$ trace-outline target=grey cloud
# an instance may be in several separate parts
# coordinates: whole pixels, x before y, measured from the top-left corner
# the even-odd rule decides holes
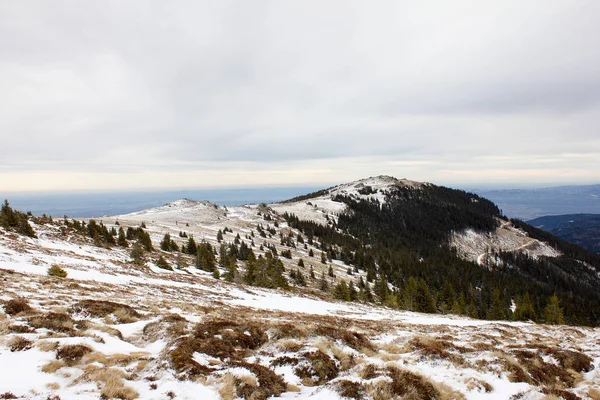
[[[25,1],[0,3],[0,140],[4,144],[0,169],[18,171],[41,170],[116,171],[199,169],[230,162],[269,163],[276,169],[286,162],[323,162],[362,157],[378,159],[383,170],[394,160],[424,161],[425,165],[410,170],[427,179],[441,177],[432,169],[456,166],[460,161],[489,155],[488,162],[503,166],[495,156],[538,157],[553,159],[565,154],[600,154],[596,125],[600,114],[600,56],[599,35],[600,4],[594,1],[508,1],[496,4],[475,1],[377,2],[352,1],[304,2],[255,1],[251,2],[69,1]]]

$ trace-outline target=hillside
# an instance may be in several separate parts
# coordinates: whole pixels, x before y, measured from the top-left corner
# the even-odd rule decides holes
[[[600,214],[568,214],[566,215],[557,215],[541,217],[528,221],[528,224],[549,232],[567,241],[575,244],[595,253],[600,254]]]
[[[243,398],[386,399],[398,397],[448,399],[540,399],[547,395],[596,399],[600,392],[600,328],[561,325],[561,312],[568,323],[597,326],[598,258],[517,220],[507,222],[492,203],[471,193],[389,177],[373,177],[327,189],[281,203],[227,207],[184,199],[139,212],[93,220],[32,217],[4,207],[0,219],[0,396],[39,399],[146,398],[150,399]],[[50,267],[66,272],[66,277],[47,275]]]

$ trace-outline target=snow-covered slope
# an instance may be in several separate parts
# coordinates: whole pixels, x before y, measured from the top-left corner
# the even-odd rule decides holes
[[[554,257],[559,257],[561,253],[546,243],[532,238],[525,232],[516,228],[509,222],[500,220],[500,226],[492,233],[487,233],[477,232],[471,229],[461,232],[456,232],[452,234],[450,241],[450,245],[456,248],[459,255],[465,259],[477,262],[479,265],[490,266],[494,266],[495,260],[492,255],[500,251],[519,252],[525,253],[531,257],[536,258],[541,256]]]
[[[182,399],[231,399],[255,393],[276,394],[292,399],[341,399],[356,393],[366,399],[388,399],[412,392],[419,398],[462,399],[544,399],[547,393],[594,399],[600,387],[600,329],[474,320],[464,317],[419,314],[366,305],[338,302],[318,297],[314,291],[295,289],[290,292],[255,288],[214,279],[210,274],[190,267],[168,271],[159,269],[150,262],[137,268],[128,262],[128,250],[98,248],[86,239],[66,233],[53,223],[36,226],[39,238],[31,239],[0,230],[0,302],[0,389],[0,396],[9,393],[24,399],[96,399],[102,394],[105,398]],[[51,264],[59,264],[69,273],[66,279],[48,277],[45,272]],[[542,372],[557,383],[551,385],[533,380],[530,376],[541,377]],[[14,313],[15,301],[22,298],[29,307]]]
[[[347,196],[359,200],[377,200],[380,204],[384,204],[395,187],[404,186],[414,188],[419,188],[426,184],[404,179],[398,179],[388,176],[378,176],[376,177],[371,177],[335,186],[324,191],[313,197],[302,200],[271,204],[272,209],[281,214],[286,213],[293,214],[304,220],[309,220],[323,224],[327,224],[328,220],[337,220],[337,217],[347,209],[346,205],[340,202],[333,201],[333,198],[338,195]]]
[[[274,395],[289,399],[330,399],[355,398],[373,399],[410,398],[463,399],[543,399],[547,396],[597,399],[600,392],[600,329],[470,319],[464,316],[421,314],[362,303],[338,302],[319,288],[323,278],[330,289],[342,279],[356,283],[367,277],[339,259],[323,263],[317,243],[298,242],[300,232],[290,227],[280,215],[285,212],[323,223],[345,211],[345,206],[331,199],[338,194],[384,202],[394,188],[402,185],[417,189],[426,184],[380,176],[333,187],[314,197],[288,203],[226,207],[183,199],[153,209],[101,219],[108,229],[146,226],[155,248],[140,265],[132,264],[130,248],[103,248],[60,221],[33,224],[39,238],[30,238],[0,229],[0,398],[7,398],[56,399],[138,398],[147,399],[206,399],[265,398]],[[231,284],[195,267],[194,256],[157,250],[166,232],[181,246],[191,237],[219,248],[216,232],[226,230],[222,242],[245,241],[258,257],[271,248],[290,252],[291,258],[280,257],[287,272],[298,271],[306,278],[307,286],[292,285],[289,291],[265,289],[244,285],[238,276]],[[488,255],[495,249],[525,251],[534,256],[559,254],[553,249],[505,223],[493,234],[483,235],[470,230],[452,235],[452,243],[463,256],[489,267]],[[60,265],[69,275],[65,278],[48,277],[47,272],[52,265]],[[164,257],[173,270],[157,268],[157,257]],[[289,237],[296,239],[293,247],[282,243]]]

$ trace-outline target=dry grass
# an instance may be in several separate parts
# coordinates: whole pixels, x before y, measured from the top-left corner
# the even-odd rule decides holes
[[[315,385],[321,385],[337,377],[339,372],[339,369],[334,360],[332,359],[325,353],[320,350],[318,350],[311,352],[307,352],[300,355],[303,359],[295,370],[296,375],[308,384]]]
[[[66,365],[63,361],[59,360],[53,360],[42,366],[41,371],[45,373],[54,373],[59,369],[65,366]]]
[[[51,390],[56,390],[60,389],[60,384],[55,382],[51,383],[46,384],[46,387]]]
[[[342,380],[335,382],[334,389],[343,397],[357,400],[361,400],[365,398],[366,393],[365,389],[361,383],[348,380]]]
[[[485,381],[480,379],[473,378],[469,378],[466,382],[467,386],[467,390],[470,391],[476,390],[480,392],[491,393],[494,389],[492,385]]]
[[[143,336],[144,340],[152,342],[162,339],[172,340],[173,339],[184,335],[187,325],[187,320],[177,314],[170,314],[163,317],[159,320],[146,325],[143,330]]]
[[[99,318],[100,317],[106,317],[113,315],[118,323],[137,322],[141,316],[135,309],[128,305],[102,300],[83,300],[72,306],[72,312],[77,313],[84,313],[93,317]]]
[[[11,352],[21,351],[25,351],[31,349],[33,346],[33,342],[30,340],[26,338],[19,336],[13,336],[8,342],[8,348],[9,348]]]
[[[592,400],[600,400],[600,390],[593,388],[589,388],[587,392],[588,397]]]
[[[218,392],[223,400],[232,400],[236,397],[235,384],[235,377],[230,373],[226,373],[223,377],[221,386],[219,387]]]
[[[248,381],[244,381],[236,380],[236,388],[237,396],[247,399],[258,400],[265,400],[273,396],[278,397],[287,390],[287,385],[281,376],[277,375],[273,370],[258,364],[252,364],[244,362],[233,363],[232,365],[236,367],[246,368],[253,373],[258,381],[258,386],[251,386]]]
[[[129,309],[124,308],[120,308],[116,310],[115,310],[113,314],[116,319],[117,322],[122,324],[129,323],[137,322],[139,319],[139,314],[133,310],[133,312]]]
[[[340,340],[341,342],[358,351],[364,348],[376,351],[375,347],[364,334],[355,332],[345,329],[324,325],[318,325],[314,331],[316,335],[324,336],[334,340]]]
[[[37,342],[36,346],[40,351],[47,352],[54,351],[58,348],[59,344],[58,342],[54,341],[42,340],[44,341],[41,341]]]
[[[17,299],[8,300],[4,305],[5,313],[12,316],[29,313],[33,310],[26,299],[22,298],[15,298]]]
[[[456,365],[461,366],[465,364],[465,361],[463,357],[459,355],[451,353],[448,350],[456,347],[450,342],[446,340],[442,340],[427,336],[417,335],[410,340],[409,344],[413,350],[419,351],[423,355],[430,358],[441,359],[446,359]]]
[[[74,321],[69,315],[65,314],[55,313],[51,312],[46,314],[33,317],[29,319],[29,324],[37,329],[44,328],[53,331],[70,334],[74,334]]]
[[[102,398],[111,399],[115,399],[132,400],[139,397],[139,393],[132,388],[124,385],[123,378],[128,378],[127,374],[121,370],[114,368],[87,368],[80,379],[90,380],[101,384],[101,394]]]
[[[296,352],[300,350],[304,345],[303,343],[294,339],[281,339],[276,342],[275,345],[278,349],[284,352]]]
[[[94,351],[89,347],[85,345],[77,344],[73,345],[65,345],[60,347],[57,352],[56,359],[64,361],[68,365],[74,365],[78,363],[85,355]]]

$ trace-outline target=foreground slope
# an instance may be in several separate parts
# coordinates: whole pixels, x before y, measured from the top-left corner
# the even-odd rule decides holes
[[[562,288],[579,278],[578,288],[594,287],[597,274],[591,258],[518,221],[505,221],[493,204],[472,194],[389,177],[373,177],[317,192],[284,203],[226,207],[184,199],[136,213],[81,222],[32,218],[28,224],[34,232],[0,228],[0,396],[42,399],[53,398],[217,398],[353,398],[382,399],[397,398],[540,399],[550,396],[596,399],[599,393],[600,331],[596,328],[541,325],[526,320],[543,318],[545,288]],[[280,264],[281,280],[250,280],[249,269]],[[198,247],[215,251],[215,265],[187,249],[192,237]],[[534,314],[520,312],[524,281],[534,301]],[[539,272],[562,281],[544,282],[535,268],[541,263],[554,268]],[[54,265],[67,272],[67,278],[47,277],[48,268]],[[148,236],[151,245],[140,258],[133,255]],[[338,290],[341,286],[358,288],[353,296]],[[572,304],[587,304],[579,292]],[[173,242],[159,250],[167,233]],[[117,243],[118,229],[129,234]],[[497,315],[505,319],[521,318],[524,322],[496,320]],[[573,315],[589,316],[589,308]],[[576,258],[567,270],[562,263]],[[466,314],[491,320],[470,319]]]
[[[76,236],[64,237],[56,225],[36,225],[37,239],[29,238],[2,231],[0,237],[0,281],[4,306],[0,315],[0,394],[12,393],[19,398],[97,399],[100,393],[108,398],[180,399],[262,398],[277,394],[284,398],[334,399],[339,398],[439,398],[540,399],[550,392],[568,398],[596,398],[599,389],[600,329],[475,320],[463,317],[420,314],[361,304],[334,302],[303,290],[282,291],[262,289],[216,280],[209,274],[192,267],[169,271],[156,268],[151,262],[136,268],[129,263],[127,250],[97,248],[90,240]],[[47,277],[46,272],[51,264],[61,264],[68,273],[68,278]]]

